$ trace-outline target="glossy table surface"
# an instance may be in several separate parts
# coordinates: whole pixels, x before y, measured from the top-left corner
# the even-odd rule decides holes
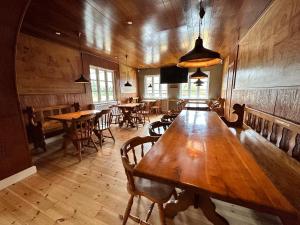
[[[69,121],[73,119],[76,119],[82,116],[94,114],[101,112],[102,111],[96,110],[83,110],[83,111],[68,113],[55,115],[49,116],[47,117],[50,119],[62,121]]]
[[[144,157],[136,167],[134,173],[135,175],[159,181],[204,194],[222,200],[254,209],[279,215],[295,215],[296,211],[280,192],[276,188],[257,163],[252,156],[232,133],[215,112],[183,110],[170,127],[162,136]]]
[[[134,108],[140,105],[140,103],[129,103],[125,104],[121,104],[117,106],[121,108],[123,107],[124,108]]]
[[[187,103],[185,106],[186,109],[208,109],[209,107],[207,104],[203,103]]]

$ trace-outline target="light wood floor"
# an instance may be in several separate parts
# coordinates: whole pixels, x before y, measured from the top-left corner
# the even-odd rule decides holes
[[[93,149],[89,149],[87,153],[84,154],[82,163],[78,163],[77,158],[70,156],[63,157],[61,150],[38,163],[38,173],[23,181],[11,186],[4,190],[0,191],[0,225],[6,225],[10,224],[19,225],[52,225],[56,224],[71,225],[116,225],[121,224],[123,215],[127,202],[129,196],[126,189],[126,179],[120,158],[119,150],[121,145],[130,138],[138,135],[143,136],[148,134],[146,126],[138,130],[131,128],[127,129],[123,128],[121,129],[114,125],[112,130],[117,140],[114,145],[109,139],[104,145],[103,149],[96,153]],[[225,217],[231,225],[277,225],[281,224],[278,218],[268,215],[258,213],[248,209],[219,201],[215,201],[217,207],[217,211]],[[203,215],[201,211],[191,208],[177,216],[174,222],[177,225],[208,225],[210,224]],[[144,218],[150,204],[147,200],[136,198],[132,212],[134,212]],[[159,224],[157,208],[155,208],[151,217],[150,222],[155,225]],[[61,140],[48,146],[50,150],[57,149],[61,146]],[[134,224],[130,219],[127,224]],[[159,118],[152,117],[152,121]]]

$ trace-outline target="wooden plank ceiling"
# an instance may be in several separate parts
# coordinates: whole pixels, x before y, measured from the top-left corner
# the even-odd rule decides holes
[[[178,58],[192,48],[198,35],[198,17],[199,0],[53,0],[49,1],[39,0],[32,0],[22,26],[22,32],[53,41],[75,48],[79,47],[77,32],[83,32],[82,43],[84,50],[94,54],[103,56],[111,60],[124,63],[126,52],[129,56],[128,64],[136,68],[158,67],[162,65],[177,63]],[[220,52],[223,56],[228,55],[230,46],[235,44],[239,36],[243,36],[272,0],[204,0],[206,11],[203,23],[204,46]],[[128,25],[127,21],[132,21],[133,25]],[[60,32],[60,36],[55,33]]]

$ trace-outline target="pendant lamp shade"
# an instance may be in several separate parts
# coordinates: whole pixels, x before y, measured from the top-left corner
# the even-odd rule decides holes
[[[195,86],[201,86],[205,83],[199,79],[195,82],[193,83],[197,85]]]
[[[193,79],[201,79],[208,78],[208,75],[203,72],[202,72],[200,68],[198,68],[196,72],[190,75],[190,78]]]
[[[81,68],[81,74],[79,78],[75,80],[75,83],[81,83],[86,84],[84,83],[89,83],[89,80],[88,79],[84,77],[83,72],[83,56],[81,46],[81,42],[80,37],[81,39],[81,34],[79,31],[78,36],[78,38],[80,49],[81,54],[80,52]]]
[[[131,87],[133,85],[127,81],[124,85],[126,87]]]
[[[74,81],[77,83],[89,83],[89,80],[85,78],[83,74],[81,74],[79,78]]]
[[[200,15],[199,24],[199,35],[192,50],[181,57],[177,65],[178,67],[189,68],[196,68],[207,67],[218,64],[222,63],[222,61],[221,57],[219,53],[208,49],[203,46],[203,40],[201,37],[201,30],[202,20],[205,14],[205,10],[204,9],[202,0],[200,2],[199,17]]]
[[[189,68],[194,68],[207,67],[218,64],[222,63],[222,60],[220,54],[211,50],[204,48],[203,43],[203,41],[200,36],[199,36],[195,43],[195,47],[189,52],[183,56],[179,59],[179,63],[177,65],[178,67]]]
[[[150,84],[149,83],[148,88],[152,88],[152,84]]]

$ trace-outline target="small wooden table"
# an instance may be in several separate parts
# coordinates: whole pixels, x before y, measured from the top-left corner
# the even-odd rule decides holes
[[[141,104],[139,103],[129,103],[125,104],[121,104],[117,106],[121,109],[123,116],[123,120],[119,122],[119,126],[122,127],[125,122],[127,121],[128,124],[132,127],[134,127],[134,124],[132,120],[132,116],[131,115],[133,110]]]
[[[206,111],[210,110],[209,109],[209,106],[207,104],[203,103],[188,103],[185,105],[185,109],[190,110]]]
[[[215,112],[195,111],[183,110],[169,128],[142,159],[135,169],[134,174],[138,176],[151,179],[179,187],[186,190],[179,195],[178,200],[174,203],[168,203],[165,208],[165,213],[167,218],[172,218],[176,216],[178,212],[187,209],[191,204],[196,207],[200,207],[207,218],[216,225],[229,225],[225,219],[215,212],[215,205],[211,202],[210,197],[246,207],[280,216],[287,225],[296,224],[297,212],[293,207],[278,190],[259,166],[252,156],[232,133]]]
[[[76,119],[82,117],[80,116],[85,116],[95,114],[102,112],[98,110],[84,110],[82,111],[74,112],[70,113],[60,114],[56,115],[48,116],[48,118],[53,120],[57,120],[63,123],[63,127],[66,133],[69,129],[68,123],[72,121],[72,119]],[[67,144],[67,140],[65,137],[64,142],[62,148],[62,149],[66,148]]]

